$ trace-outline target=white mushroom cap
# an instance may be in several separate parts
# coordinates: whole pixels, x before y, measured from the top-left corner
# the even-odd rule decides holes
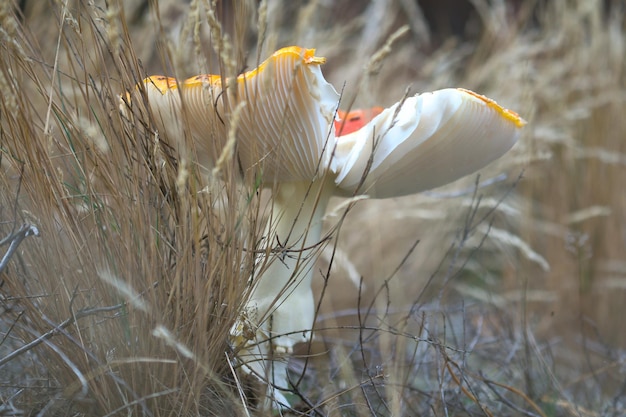
[[[386,109],[360,130],[339,138],[332,168],[337,174],[336,181],[339,188],[348,194],[365,193],[375,198],[393,197],[415,193],[444,185],[480,169],[507,152],[517,141],[525,122],[518,115],[499,106],[493,101],[470,91],[461,89],[445,89],[411,97]]]
[[[504,154],[515,144],[525,123],[517,114],[501,107],[492,100],[465,89],[446,89],[410,97],[386,109],[358,131],[336,138],[333,121],[339,98],[337,92],[323,77],[320,66],[326,60],[314,56],[314,50],[297,47],[288,47],[279,50],[255,69],[226,82],[229,108],[234,108],[241,100],[246,103],[237,122],[237,157],[243,171],[252,170],[269,185],[275,182],[310,181],[323,176],[330,167],[330,174],[336,176],[337,194],[348,195],[362,193],[378,199],[410,194],[441,186],[478,170]],[[205,151],[211,164],[219,157],[227,139],[225,122],[228,118],[222,77],[213,75],[201,75],[189,79],[178,85],[174,79],[160,76],[146,78],[144,82],[147,98],[158,122],[167,130],[180,129],[181,119],[186,118],[198,143]]]
[[[334,137],[333,122],[339,96],[333,87],[323,77],[320,66],[326,59],[314,56],[314,50],[295,47],[288,47],[277,51],[257,68],[239,76],[236,80],[226,80],[228,98],[224,93],[222,77],[214,75],[201,75],[185,80],[180,86],[170,79],[165,83],[160,81],[166,77],[148,77],[144,82],[150,104],[154,113],[163,114],[163,106],[179,106],[179,100],[171,97],[179,95],[182,100],[182,115],[179,109],[171,108],[169,114],[172,119],[186,117],[199,145],[205,147],[213,164],[218,157],[227,140],[225,121],[231,111],[224,106],[227,101],[229,109],[234,109],[240,101],[246,101],[237,123],[237,156],[243,170],[254,170],[256,175],[261,175],[266,183],[311,180],[327,167],[331,148],[326,141]],[[160,98],[154,94],[155,86],[162,93]]]

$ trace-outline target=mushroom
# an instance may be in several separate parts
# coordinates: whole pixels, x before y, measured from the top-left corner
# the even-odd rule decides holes
[[[238,76],[236,80],[212,75],[200,75],[179,83],[167,77],[149,77],[142,82],[150,108],[165,130],[183,113],[197,142],[205,146],[209,163],[215,163],[228,139],[223,121],[229,116],[228,109],[245,102],[238,117],[236,151],[241,170],[252,173],[261,179],[264,186],[272,189],[272,209],[260,248],[265,253],[258,263],[258,272],[240,320],[232,329],[232,338],[240,347],[238,357],[249,372],[268,378],[271,397],[280,404],[286,401],[279,391],[289,389],[286,380],[286,361],[295,344],[309,341],[314,323],[315,305],[311,287],[315,261],[321,249],[322,219],[331,196],[366,194],[371,198],[387,198],[408,195],[440,186],[477,171],[504,154],[516,143],[526,122],[515,113],[499,106],[495,101],[465,89],[450,88],[408,97],[388,108],[358,114],[359,118],[339,135],[343,122],[336,118],[339,96],[334,88],[324,79],[320,67],[326,59],[314,56],[314,49],[288,47],[279,50],[253,70]],[[338,113],[344,118],[353,114]]]

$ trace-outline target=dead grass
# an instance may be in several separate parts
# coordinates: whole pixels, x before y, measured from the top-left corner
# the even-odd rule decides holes
[[[318,54],[329,58],[324,73],[339,88],[345,83],[344,103],[388,105],[400,98],[409,84],[418,92],[452,85],[475,89],[520,112],[531,123],[513,152],[483,172],[477,192],[474,177],[433,193],[389,201],[358,201],[337,233],[336,243],[319,262],[318,294],[323,294],[316,340],[290,362],[297,416],[448,415],[609,416],[625,413],[623,305],[626,277],[625,245],[626,122],[624,12],[616,5],[606,14],[600,2],[555,0],[538,6],[532,1],[510,3],[496,0],[479,12],[484,34],[478,41],[448,41],[426,48],[414,38],[424,29],[413,21],[412,32],[397,41],[377,72],[364,76],[363,68],[396,29],[405,24],[402,2],[378,2],[389,7],[375,11],[376,2],[284,4],[268,2],[266,31],[255,19],[256,2],[223,3],[214,11],[230,41],[223,40],[207,14],[209,2],[120,2],[27,2],[26,15],[20,15],[9,1],[0,6],[0,235],[11,238],[1,246],[5,255],[12,241],[20,243],[0,271],[0,415],[254,415],[254,398],[240,399],[241,381],[231,372],[228,332],[242,304],[253,259],[242,247],[254,240],[263,204],[255,198],[255,184],[238,187],[231,168],[224,166],[223,183],[213,184],[196,164],[202,149],[187,137],[171,138],[155,135],[155,121],[137,101],[130,121],[118,112],[118,96],[147,74],[162,73],[183,77],[202,72],[230,72],[253,66],[278,46],[297,44],[318,48]],[[326,218],[334,226],[346,206],[339,200]],[[19,234],[22,224],[37,226],[40,236]]]
[[[5,48],[2,71],[6,80],[14,80],[7,90],[9,99],[3,101],[3,193],[4,233],[8,234],[22,223],[37,224],[42,237],[22,243],[21,251],[4,275],[5,312],[2,319],[13,326],[7,336],[16,347],[48,334],[34,350],[41,365],[21,385],[32,380],[47,388],[44,396],[29,388],[11,401],[18,409],[24,406],[42,414],[71,414],[104,415],[108,413],[241,415],[241,404],[234,390],[228,387],[227,335],[241,302],[245,281],[236,279],[252,258],[239,249],[244,233],[239,229],[237,215],[222,222],[215,208],[224,194],[237,203],[239,193],[227,184],[217,194],[207,195],[190,156],[193,150],[192,144],[171,144],[154,133],[149,114],[136,114],[132,124],[120,117],[118,93],[130,89],[142,75],[117,8],[102,9],[78,3],[68,8],[53,7],[47,23],[52,26],[65,22],[52,41],[44,39],[56,52],[32,50],[24,56]],[[17,33],[18,44],[29,49],[28,33]],[[4,364],[16,376],[22,372],[19,365]]]

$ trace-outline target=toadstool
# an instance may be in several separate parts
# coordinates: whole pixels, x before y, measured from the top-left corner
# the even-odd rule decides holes
[[[330,198],[335,195],[344,196],[366,194],[372,198],[386,198],[408,195],[440,186],[477,171],[504,154],[516,143],[526,122],[517,114],[498,105],[495,101],[465,89],[450,88],[408,97],[386,109],[378,108],[343,124],[342,119],[355,113],[336,115],[340,96],[323,77],[320,66],[325,60],[314,55],[314,50],[288,46],[277,51],[255,69],[230,80],[212,75],[200,75],[179,83],[172,78],[152,76],[142,82],[150,108],[165,129],[179,118],[183,108],[195,140],[205,145],[208,161],[214,164],[226,143],[227,135],[223,120],[228,117],[228,110],[245,101],[238,118],[236,144],[237,157],[241,169],[260,177],[264,186],[272,189],[272,210],[260,248],[265,254],[259,265],[261,273],[256,278],[241,319],[232,329],[232,338],[240,344],[239,357],[248,371],[268,378],[271,387],[286,391],[286,359],[296,343],[310,341],[316,307],[310,284],[314,274],[313,265],[319,253],[323,217]],[[272,397],[280,403],[285,402],[283,395],[270,388]],[[249,340],[243,337],[250,325],[255,336]]]

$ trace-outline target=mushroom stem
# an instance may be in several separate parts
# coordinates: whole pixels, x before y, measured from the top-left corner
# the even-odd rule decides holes
[[[277,185],[272,197],[272,210],[266,227],[262,244],[266,254],[259,262],[260,276],[254,280],[254,287],[246,306],[246,315],[252,326],[256,326],[254,339],[250,340],[239,356],[251,372],[267,379],[271,398],[277,401],[283,397],[275,393],[274,389],[288,389],[286,378],[286,362],[296,343],[310,341],[314,322],[315,304],[311,286],[315,262],[324,245],[321,241],[322,220],[329,201],[336,187],[332,180],[319,179],[311,182],[285,182]]]

